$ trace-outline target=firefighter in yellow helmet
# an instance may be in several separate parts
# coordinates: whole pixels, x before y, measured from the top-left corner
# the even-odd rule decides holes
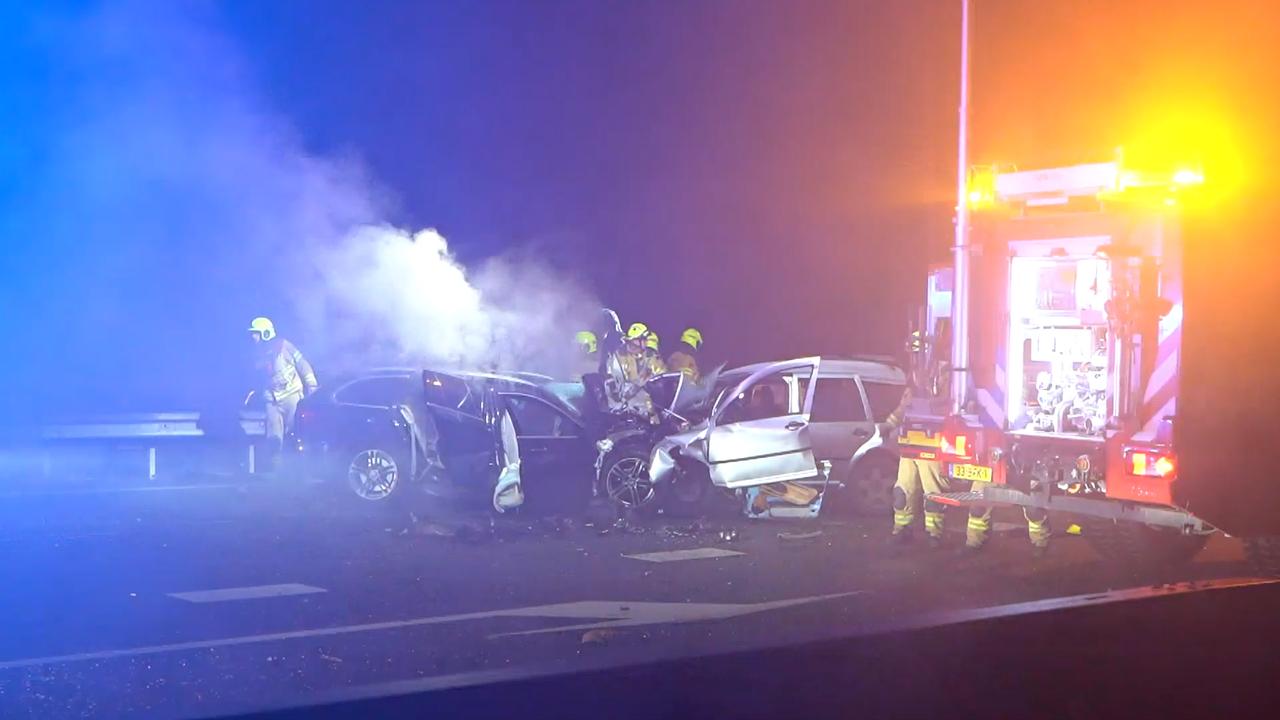
[[[688,379],[696,382],[700,381],[700,373],[697,361],[697,356],[703,341],[702,335],[699,330],[691,327],[684,330],[681,336],[679,347],[668,356],[667,365],[668,371],[684,373]]]
[[[647,346],[650,333],[647,324],[636,322],[629,327],[625,336],[623,351],[618,355],[624,382],[637,387],[642,386],[652,376],[648,371],[650,366],[647,357],[649,351]]]
[[[580,379],[585,375],[598,372],[600,363],[598,338],[594,332],[585,330],[577,332],[575,338],[578,348],[575,368],[574,379]]]
[[[299,401],[318,390],[318,382],[312,366],[292,343],[278,335],[271,320],[265,317],[258,317],[253,320],[248,330],[256,350],[255,367],[259,385],[256,391],[262,394],[266,404],[266,438],[268,446],[268,467],[273,469],[278,465],[285,435],[293,429]]]
[[[645,346],[642,358],[644,365],[643,369],[645,374],[650,378],[666,373],[667,369],[666,365],[662,358],[659,348],[659,336],[651,330],[645,339]]]

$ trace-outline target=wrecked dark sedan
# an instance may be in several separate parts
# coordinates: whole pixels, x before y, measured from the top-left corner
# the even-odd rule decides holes
[[[301,403],[292,442],[297,467],[309,480],[320,481],[352,501],[383,508],[403,508],[410,497],[429,495],[504,512],[520,507],[563,510],[585,505],[590,499],[596,451],[583,419],[580,384],[557,383],[538,375],[452,372],[404,368],[371,370],[320,392]]]

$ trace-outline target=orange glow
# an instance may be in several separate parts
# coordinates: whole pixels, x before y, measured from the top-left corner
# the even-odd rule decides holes
[[[1168,105],[1154,109],[1138,122],[1121,151],[1123,166],[1156,176],[1163,176],[1181,199],[1189,189],[1194,188],[1196,197],[1210,200],[1238,193],[1243,185],[1251,181],[1252,169],[1246,163],[1245,142],[1234,125],[1229,119],[1195,103],[1189,102],[1182,107]]]
[[[1159,456],[1155,464],[1155,469],[1158,474],[1163,477],[1167,477],[1173,473],[1175,469],[1175,465],[1172,459],[1166,456]]]
[[[992,166],[977,166],[970,168],[967,183],[969,189],[967,193],[968,204],[971,209],[980,209],[994,205],[996,201],[996,183],[997,169]]]

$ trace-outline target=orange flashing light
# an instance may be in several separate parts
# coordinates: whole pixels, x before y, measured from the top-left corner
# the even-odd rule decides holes
[[[1128,473],[1133,476],[1166,478],[1172,476],[1176,470],[1176,462],[1172,455],[1163,454],[1146,451],[1129,451],[1127,455],[1128,461]]]

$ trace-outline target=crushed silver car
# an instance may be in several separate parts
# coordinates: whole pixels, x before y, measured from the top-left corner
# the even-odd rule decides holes
[[[779,362],[758,364],[722,373],[708,417],[697,425],[656,442],[643,468],[632,468],[632,474],[644,471],[657,499],[664,500],[664,511],[692,512],[713,487],[747,494],[748,488],[793,483],[834,487],[837,504],[867,512],[888,512],[897,463],[896,446],[884,424],[901,399],[905,389],[905,373],[886,358],[809,357]],[[811,492],[774,493],[776,496],[815,498]]]

